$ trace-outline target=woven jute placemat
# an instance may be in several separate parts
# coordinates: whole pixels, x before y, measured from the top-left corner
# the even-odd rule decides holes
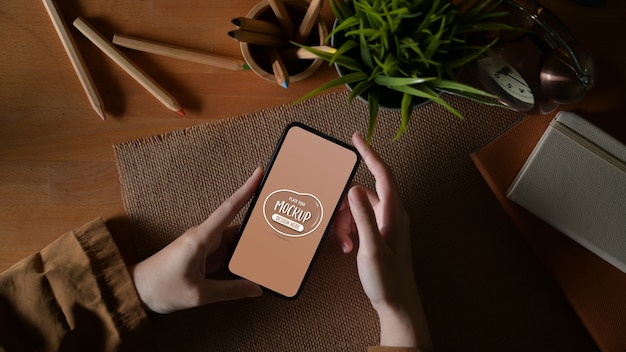
[[[400,120],[398,111],[381,111],[373,145],[390,165],[397,179],[404,202],[412,219],[414,266],[435,344],[443,350],[537,350],[538,341],[528,336],[542,335],[543,347],[572,347],[576,351],[581,345],[576,342],[562,344],[554,335],[584,334],[572,313],[529,253],[495,200],[469,158],[469,154],[523,116],[507,110],[487,107],[454,97],[444,97],[466,117],[460,120],[434,103],[415,110],[408,131],[400,140],[391,143]],[[115,146],[122,193],[138,256],[144,258],[157,251],[189,228],[201,222],[246,180],[256,167],[266,165],[284,127],[292,121],[299,121],[347,142],[355,131],[366,131],[367,107],[362,101],[347,102],[347,93],[342,91],[314,98],[297,105],[280,106]],[[261,298],[222,303],[165,316],[153,317],[163,350],[220,351],[364,351],[366,346],[378,344],[378,321],[359,283],[354,254],[344,256],[332,237],[327,237],[300,297],[288,302],[267,293]],[[362,164],[355,180],[373,188],[373,178]],[[538,294],[531,292],[529,287],[541,287]],[[243,219],[243,211],[236,220]]]

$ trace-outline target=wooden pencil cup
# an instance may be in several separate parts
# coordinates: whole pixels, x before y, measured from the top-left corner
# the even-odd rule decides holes
[[[246,62],[254,72],[264,79],[275,82],[276,80],[272,68],[272,56],[271,51],[277,49],[281,51],[296,47],[287,41],[285,44],[277,48],[275,47],[249,43],[241,41],[240,46],[243,57]],[[290,83],[300,81],[312,75],[321,65],[324,60],[318,59],[298,59],[297,57],[287,55],[282,58],[290,78]],[[283,0],[286,9],[289,14],[294,25],[297,29],[304,17],[309,5],[308,1],[300,0]],[[264,0],[255,5],[245,17],[252,18],[274,23],[280,26],[279,21],[268,2]],[[318,16],[316,23],[303,44],[310,46],[324,45],[324,41],[328,34],[328,28],[321,16]]]

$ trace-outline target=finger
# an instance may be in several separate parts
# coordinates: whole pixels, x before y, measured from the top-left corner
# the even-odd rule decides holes
[[[347,196],[342,199],[342,202],[340,206],[339,211],[341,211],[348,208],[349,206]],[[348,190],[353,187],[361,184],[355,181],[351,181],[350,186],[349,184]]]
[[[376,181],[376,189],[378,194],[381,198],[394,197],[398,194],[395,181],[389,168],[376,152],[370,147],[366,143],[361,134],[355,133],[352,137],[352,142],[359,152]]]
[[[374,192],[371,190],[367,188],[363,187],[362,189],[363,191],[367,197],[371,205],[374,206],[380,202],[380,200],[376,192]]]
[[[206,280],[205,283],[203,293],[200,304],[201,305],[222,301],[226,301],[250,297],[258,297],[262,295],[262,291],[259,285],[243,279],[238,279],[234,280]]]
[[[353,222],[351,213],[348,205],[346,205],[345,208],[339,211],[338,212],[335,218],[332,229],[333,235],[337,241],[340,247],[344,253],[350,253],[354,247],[353,242],[350,236],[352,229]],[[346,204],[348,202],[346,196]]]
[[[356,224],[359,238],[359,252],[370,253],[375,252],[377,248],[381,245],[381,239],[373,210],[365,193],[362,187],[357,186],[352,188],[348,194],[350,205],[350,210]]]
[[[221,233],[226,227],[230,225],[234,218],[239,212],[243,206],[247,203],[259,186],[263,173],[263,169],[259,166],[243,185],[232,195],[221,204],[199,227],[201,233],[208,234],[216,232]]]

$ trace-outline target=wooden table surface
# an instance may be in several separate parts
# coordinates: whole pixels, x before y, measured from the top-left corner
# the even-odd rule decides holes
[[[324,65],[312,78],[292,85],[288,90],[258,77],[251,71],[236,72],[129,50],[124,52],[175,97],[186,112],[184,118],[167,109],[76,31],[72,28],[73,35],[100,92],[106,109],[107,121],[101,121],[90,106],[41,1],[4,0],[0,6],[0,170],[0,270],[4,270],[20,259],[39,250],[61,234],[99,216],[109,221],[121,247],[130,248],[129,233],[122,202],[112,145],[290,102],[335,76],[334,70]],[[233,0],[226,1],[208,0],[156,0],[115,2],[100,0],[57,0],[68,24],[80,15],[110,39],[114,33],[128,34],[234,57],[241,57],[238,44],[225,34],[234,27],[229,20],[245,14],[257,1]],[[612,114],[622,108],[625,95],[622,80],[614,78],[626,76],[626,52],[624,48],[623,27],[626,20],[626,1],[610,0],[600,9],[589,8],[564,0],[544,0],[544,4],[559,16],[570,28],[582,45],[592,50],[599,62],[603,93],[585,99],[580,105],[594,112]],[[332,20],[329,6],[325,6],[323,14],[329,24]]]

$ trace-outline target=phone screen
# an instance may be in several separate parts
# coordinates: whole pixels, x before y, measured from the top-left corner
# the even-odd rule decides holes
[[[276,149],[260,188],[253,200],[241,228],[238,240],[229,262],[228,267],[231,273],[254,282],[267,289],[285,297],[295,297],[299,292],[317,251],[346,190],[358,166],[360,158],[358,153],[353,147],[335,140],[299,123],[293,123],[286,128]]]

